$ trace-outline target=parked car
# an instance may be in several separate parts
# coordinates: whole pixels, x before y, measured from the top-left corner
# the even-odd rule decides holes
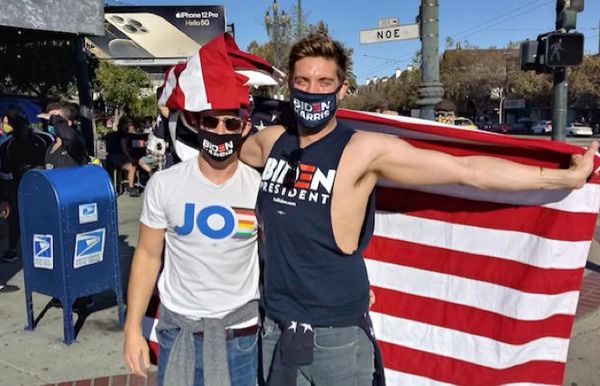
[[[476,124],[479,130],[486,131],[492,131],[493,124],[492,123],[488,118],[479,118],[481,119],[477,121]]]
[[[552,132],[552,121],[550,120],[539,120],[535,125],[531,127],[533,134],[548,134]]]
[[[464,127],[462,128],[471,129],[478,129],[477,125],[474,124],[469,118],[461,117],[456,117],[454,120],[454,125]]]
[[[533,122],[531,119],[527,118],[519,118],[514,124],[513,123],[509,132],[511,134],[531,134],[532,130]]]
[[[567,126],[565,130],[565,134],[568,136],[591,136],[593,135],[593,131],[591,127],[583,123],[575,122]]]
[[[504,134],[508,134],[509,133],[511,128],[509,125],[505,124],[494,124],[496,125],[491,125],[491,126],[487,131]]]

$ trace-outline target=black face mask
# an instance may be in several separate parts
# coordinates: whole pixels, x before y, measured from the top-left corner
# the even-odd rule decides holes
[[[234,154],[239,148],[242,142],[242,137],[241,133],[220,135],[200,128],[197,135],[197,138],[201,151],[207,154],[216,161],[222,161],[226,160]]]
[[[330,93],[317,94],[309,93],[293,88],[290,91],[290,100],[294,113],[299,124],[311,133],[319,132],[334,116],[337,109],[337,94],[341,88],[341,84],[336,90]]]

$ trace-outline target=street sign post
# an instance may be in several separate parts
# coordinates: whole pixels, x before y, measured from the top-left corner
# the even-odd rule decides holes
[[[383,28],[360,30],[359,39],[360,44],[365,44],[387,42],[391,41],[404,40],[417,39],[420,37],[419,30],[419,24],[409,24]]]
[[[419,111],[421,118],[435,120],[435,104],[440,101],[444,94],[443,85],[439,82],[438,23],[438,0],[420,0],[421,4],[417,18],[417,23],[411,24],[399,25],[399,18],[393,17],[378,19],[378,28],[363,30],[359,31],[359,40],[360,44],[380,43],[403,40],[421,39],[422,45],[421,84],[419,90],[420,99],[416,103],[421,107]]]

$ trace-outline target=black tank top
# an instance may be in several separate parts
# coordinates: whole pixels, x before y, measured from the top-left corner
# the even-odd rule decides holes
[[[261,253],[265,259],[263,302],[268,316],[279,322],[294,320],[320,326],[341,326],[354,325],[368,309],[368,278],[362,253],[372,235],[374,222],[374,206],[373,193],[369,198],[357,250],[351,254],[344,253],[336,246],[331,223],[331,197],[338,164],[344,148],[355,131],[339,124],[333,131],[318,141],[300,150],[298,146],[298,138],[295,133],[285,132],[275,143],[264,168],[257,203],[257,213],[264,243]],[[298,160],[298,178],[292,188],[283,187],[284,178],[289,166]]]

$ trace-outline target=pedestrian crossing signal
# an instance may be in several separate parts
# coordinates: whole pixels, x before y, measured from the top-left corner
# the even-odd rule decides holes
[[[583,60],[583,48],[584,38],[582,33],[568,33],[552,32],[546,36],[544,62],[545,66],[550,67],[562,67],[579,65]]]

